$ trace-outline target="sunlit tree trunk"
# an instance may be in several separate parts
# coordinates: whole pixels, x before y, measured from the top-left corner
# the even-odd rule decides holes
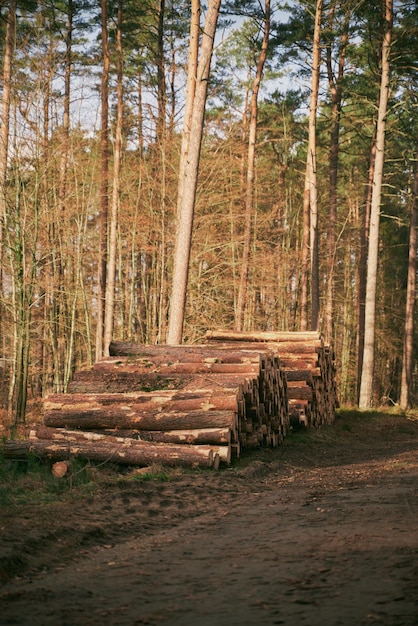
[[[14,50],[16,19],[16,8],[17,2],[14,0],[10,3],[7,19],[3,66],[3,85],[0,134],[0,349],[3,349],[3,330],[2,326],[3,312],[3,301],[2,297],[3,285],[4,231],[7,210],[6,207],[6,189],[8,160],[10,115],[11,87],[11,73],[12,61]]]
[[[113,182],[110,212],[109,255],[107,266],[107,271],[105,301],[104,338],[104,343],[103,350],[104,356],[109,356],[109,346],[112,339],[114,320],[115,283],[116,269],[117,239],[118,210],[119,204],[122,145],[123,101],[123,87],[122,83],[123,77],[122,32],[122,0],[118,0],[117,35],[117,113],[115,135],[115,142],[113,160]]]
[[[265,14],[263,39],[252,88],[250,106],[250,115],[247,158],[247,168],[245,198],[245,209],[244,242],[239,288],[237,302],[235,322],[235,326],[238,331],[243,330],[244,317],[244,313],[248,290],[248,282],[253,215],[254,211],[254,188],[255,166],[255,155],[257,128],[258,108],[258,95],[263,73],[264,65],[266,60],[270,28],[270,0],[266,0],[264,10]]]
[[[58,392],[64,389],[69,377],[69,371],[70,365],[67,360],[67,350],[70,346],[68,342],[71,336],[67,333],[69,323],[68,314],[66,286],[64,282],[64,271],[65,261],[64,256],[66,231],[65,227],[67,184],[67,176],[69,157],[70,114],[72,54],[73,2],[69,0],[67,11],[66,38],[66,46],[64,62],[64,90],[63,117],[61,131],[59,175],[58,190],[58,211],[54,213],[51,226],[51,256],[52,260],[51,269],[52,273],[51,282],[52,294],[49,303],[51,320],[50,327],[50,334],[54,360],[54,390]],[[48,181],[45,180],[45,198],[48,193]],[[46,126],[44,133],[46,146],[48,137]],[[49,95],[45,110],[49,107]],[[49,356],[44,353],[45,361]],[[45,114],[45,123],[49,117]]]
[[[345,20],[344,29],[341,35],[341,43],[339,51],[338,68],[335,75],[332,67],[331,46],[327,46],[326,54],[327,60],[327,73],[331,96],[331,118],[329,164],[329,209],[327,231],[327,274],[326,297],[324,313],[324,329],[325,335],[330,341],[333,336],[334,283],[334,273],[336,257],[337,227],[337,193],[338,171],[340,126],[342,95],[342,81],[344,73],[345,58],[348,41],[348,35],[349,15],[347,14]],[[335,1],[330,11],[329,28],[332,29],[335,10]]]
[[[411,402],[411,395],[413,367],[413,348],[414,328],[416,289],[417,257],[417,251],[418,203],[418,151],[417,149],[411,204],[408,271],[405,320],[403,355],[403,359],[401,383],[400,406],[405,409],[410,408]]]
[[[323,0],[317,0],[316,6],[312,56],[311,90],[309,114],[309,132],[304,193],[303,224],[302,281],[301,316],[301,329],[306,330],[308,323],[308,265],[307,261],[308,257],[307,245],[309,232],[311,293],[311,328],[316,331],[319,321],[319,270],[318,215],[316,147],[316,120],[318,100],[321,56],[320,43],[322,10]]]
[[[367,271],[367,250],[369,237],[371,204],[376,151],[375,134],[372,141],[372,145],[369,162],[368,181],[366,187],[364,197],[364,209],[360,225],[360,244],[358,268],[357,312],[357,341],[356,343],[357,367],[356,400],[359,401],[361,377],[363,361],[365,322],[365,305],[366,293]]]
[[[181,206],[178,207],[177,218],[178,222],[177,226],[169,321],[167,344],[179,344],[182,340],[191,244],[196,193],[204,119],[208,80],[217,22],[220,8],[221,0],[210,0],[203,32],[196,78],[196,85],[193,100],[190,131],[190,136],[186,163],[182,172],[183,181],[179,181],[179,188],[182,192]]]
[[[68,0],[66,34],[66,45],[64,79],[64,102],[62,136],[61,160],[60,165],[59,198],[60,224],[59,235],[59,249],[62,250],[65,238],[64,217],[66,215],[67,193],[67,181],[70,146],[70,113],[71,91],[72,59],[73,9],[73,0]],[[59,275],[59,292],[66,318],[64,322],[66,327],[60,329],[60,341],[64,364],[63,373],[63,390],[66,391],[72,371],[72,357],[74,350],[74,343],[75,339],[73,330],[74,326],[74,310],[76,298],[74,294],[74,303],[71,314],[68,310],[68,305],[65,291],[64,276],[64,269],[60,251]],[[66,338],[68,326],[72,329]],[[67,321],[67,314],[69,318]]]
[[[372,407],[373,397],[374,343],[375,339],[376,305],[380,212],[384,163],[385,134],[387,107],[390,85],[390,52],[392,32],[393,12],[393,0],[385,0],[385,28],[382,45],[381,78],[379,105],[376,135],[376,154],[372,195],[368,254],[366,298],[365,305],[365,331],[363,364],[360,391],[359,407],[365,409]]]
[[[188,71],[186,86],[186,98],[183,123],[182,140],[179,167],[177,202],[177,214],[179,218],[183,203],[184,186],[186,182],[185,171],[187,164],[190,141],[190,137],[192,122],[193,106],[196,88],[199,45],[200,17],[200,0],[192,0],[189,46]]]
[[[103,66],[101,82],[101,178],[100,201],[99,242],[98,275],[97,314],[96,353],[96,361],[103,355],[104,341],[104,310],[106,287],[108,210],[109,202],[109,124],[108,119],[109,115],[108,102],[110,58],[109,51],[107,16],[107,0],[101,0],[101,32],[103,55]]]

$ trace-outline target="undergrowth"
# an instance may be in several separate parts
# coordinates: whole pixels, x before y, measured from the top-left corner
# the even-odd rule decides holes
[[[3,456],[0,442],[0,507],[20,505],[39,505],[45,503],[59,501],[67,498],[89,496],[111,484],[122,481],[150,481],[165,482],[172,479],[184,469],[155,466],[144,468],[123,467],[110,463],[95,463],[77,458],[71,459],[69,471],[63,477],[57,478],[52,474],[52,461],[30,456],[24,459],[8,459]],[[371,437],[381,428],[390,436],[390,432],[403,436],[416,434],[418,411],[402,412],[398,410],[380,410],[360,411],[356,409],[343,407],[338,410],[334,424],[315,429],[298,429],[285,438],[284,445],[302,449],[306,447],[312,449],[321,444],[330,448],[340,445],[344,445],[343,441]],[[275,449],[259,449],[259,453],[255,451],[245,451],[228,469],[238,469],[250,464],[260,455],[271,460],[276,459],[280,447]]]

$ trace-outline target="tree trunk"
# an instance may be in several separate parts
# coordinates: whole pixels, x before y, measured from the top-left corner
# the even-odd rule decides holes
[[[411,202],[410,233],[409,238],[409,256],[407,286],[404,336],[403,359],[401,383],[400,406],[405,409],[411,408],[411,392],[413,376],[413,351],[414,325],[416,290],[417,254],[418,201],[418,149],[417,151],[413,187]]]
[[[193,100],[189,146],[186,165],[183,170],[183,182],[179,182],[179,188],[183,190],[182,203],[177,217],[178,221],[174,257],[174,263],[168,334],[167,339],[167,344],[180,344],[182,339],[187,289],[188,275],[193,225],[194,211],[200,156],[209,73],[217,22],[220,8],[221,0],[210,0],[206,20],[203,31],[200,57],[197,70],[196,88]]]
[[[101,82],[101,175],[100,202],[99,241],[98,268],[97,318],[96,347],[96,361],[103,355],[104,341],[104,312],[106,288],[107,256],[107,231],[108,227],[109,183],[109,107],[108,102],[109,80],[110,57],[109,53],[108,30],[107,0],[101,0],[101,33],[103,53],[103,66]]]
[[[314,37],[313,44],[312,77],[309,122],[309,138],[308,151],[309,187],[310,209],[310,246],[311,268],[311,302],[312,306],[311,317],[311,330],[317,330],[319,322],[319,252],[318,229],[318,208],[317,185],[316,140],[316,119],[319,88],[320,64],[321,51],[320,46],[321,22],[323,0],[317,0],[315,19]]]
[[[113,182],[110,221],[109,246],[109,256],[107,266],[107,272],[105,296],[105,308],[104,329],[103,352],[104,356],[109,356],[109,348],[113,333],[114,319],[115,282],[116,270],[117,236],[118,215],[120,188],[120,177],[122,153],[123,97],[123,65],[122,42],[122,21],[123,17],[122,8],[122,0],[118,0],[117,35],[117,116],[116,120],[113,175]]]
[[[61,428],[53,428],[45,426],[39,426],[30,432],[30,438],[46,439],[57,441],[72,441],[76,442],[95,441],[111,441],[120,442],[121,439],[130,439],[160,443],[182,444],[189,445],[227,445],[231,443],[231,431],[227,428],[213,428],[163,431],[139,430],[128,431],[128,430],[97,432],[76,430],[72,431]],[[121,433],[129,433],[130,431],[131,436]]]
[[[270,0],[265,0],[264,19],[264,34],[256,71],[252,87],[250,106],[250,116],[248,146],[246,187],[245,196],[245,216],[244,239],[243,253],[241,263],[241,270],[236,312],[236,331],[242,331],[244,323],[244,314],[248,291],[248,284],[250,253],[250,248],[252,232],[252,226],[254,210],[254,197],[255,155],[257,129],[258,107],[258,96],[267,54],[270,28]]]
[[[180,217],[183,205],[183,198],[185,181],[185,173],[189,150],[194,98],[196,89],[198,59],[199,45],[200,19],[200,0],[192,0],[191,7],[191,19],[190,28],[189,47],[188,70],[186,86],[186,98],[183,125],[181,149],[179,167],[178,182],[177,205],[177,217]]]
[[[56,275],[55,279],[56,289],[55,299],[56,303],[55,327],[53,331],[57,334],[58,360],[61,365],[60,380],[60,386],[65,391],[71,374],[71,356],[73,352],[73,340],[74,336],[69,330],[71,323],[69,317],[67,296],[64,281],[63,244],[66,236],[65,223],[65,218],[67,210],[66,202],[67,190],[67,174],[69,158],[70,114],[71,90],[72,57],[73,1],[69,0],[67,9],[66,42],[64,78],[64,103],[59,178],[59,185],[58,194],[59,198],[58,225],[58,237],[56,257]]]
[[[310,257],[311,308],[311,330],[316,330],[318,326],[319,308],[319,283],[318,230],[317,186],[316,167],[316,120],[319,86],[320,64],[320,40],[322,9],[323,0],[317,0],[316,7],[313,39],[312,60],[311,87],[309,114],[308,141],[303,203],[302,247],[301,262],[301,331],[307,330],[308,326],[309,258]]]
[[[159,0],[158,17],[157,51],[156,61],[157,69],[157,95],[158,107],[156,129],[156,141],[158,149],[162,149],[165,144],[166,126],[166,117],[167,93],[165,71],[164,38],[165,0]]]
[[[334,284],[334,276],[337,236],[336,232],[337,218],[337,192],[340,126],[342,95],[342,81],[344,74],[345,59],[348,42],[349,10],[347,11],[343,31],[341,35],[341,44],[339,52],[338,69],[336,77],[332,69],[331,46],[327,45],[327,72],[331,95],[331,119],[329,165],[329,215],[327,233],[327,284],[324,321],[325,336],[331,339],[333,335]],[[329,28],[333,29],[333,21],[336,7],[334,2],[330,11]]]
[[[154,413],[146,413],[129,405],[97,406],[92,404],[91,409],[74,407],[66,410],[52,410],[47,412],[45,416],[45,425],[54,427],[77,428],[84,430],[107,429],[116,428],[123,429],[136,428],[140,430],[157,430],[161,431],[209,428],[229,428],[233,433],[236,429],[236,412],[229,410],[212,410],[198,409],[191,411],[162,411]]]
[[[78,457],[94,461],[133,465],[145,466],[155,463],[159,463],[170,466],[187,465],[193,467],[214,467],[215,460],[213,450],[208,446],[193,446],[161,444],[131,440],[123,442],[69,442],[34,440],[22,441],[5,441],[3,448],[3,455],[8,458],[21,458],[31,454],[54,460],[60,460]],[[219,458],[216,459],[217,465],[219,465]]]
[[[356,342],[357,362],[357,374],[356,395],[357,403],[359,400],[361,379],[363,363],[365,324],[365,306],[366,294],[367,272],[367,250],[369,239],[371,205],[376,154],[376,138],[374,133],[371,147],[369,167],[368,180],[365,191],[364,212],[360,226],[360,246],[358,268],[358,278],[357,301],[358,305],[357,316],[357,338]]]
[[[11,70],[14,48],[16,21],[16,10],[17,0],[11,0],[7,18],[7,23],[5,41],[3,67],[3,85],[0,136],[0,320],[3,319],[3,274],[4,230],[7,217],[6,198],[6,189],[8,158],[10,115],[11,85]],[[3,331],[1,320],[0,322],[0,351],[3,347]]]
[[[366,299],[365,306],[365,332],[363,365],[360,392],[359,407],[363,409],[371,408],[373,401],[374,343],[375,339],[376,309],[376,300],[378,261],[380,210],[383,178],[386,117],[390,85],[390,53],[393,17],[393,0],[385,0],[385,30],[382,45],[381,78],[380,94],[376,138],[376,155],[373,184],[368,254]]]

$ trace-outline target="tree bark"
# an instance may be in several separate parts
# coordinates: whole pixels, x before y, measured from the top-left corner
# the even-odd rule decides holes
[[[100,392],[57,394],[44,398],[44,410],[47,414],[59,411],[63,414],[67,411],[74,412],[77,408],[81,410],[87,409],[92,410],[115,411],[122,405],[124,411],[129,410],[142,414],[155,415],[160,412],[177,411],[182,412],[201,410],[227,410],[234,411],[237,407],[237,390],[216,391],[208,389],[202,389],[197,392],[177,391],[176,390],[143,392]]]
[[[197,446],[193,446],[161,444],[131,440],[122,443],[116,442],[83,442],[29,440],[13,441],[5,441],[3,448],[3,453],[6,458],[21,458],[31,454],[53,460],[63,460],[75,457],[83,458],[93,461],[116,463],[126,465],[134,465],[145,466],[155,463],[169,466],[214,467],[215,460],[213,451],[209,446],[205,446],[201,449]],[[216,464],[219,465],[219,457]]]
[[[1,119],[0,136],[0,235],[0,244],[3,244],[3,229],[6,212],[6,182],[8,159],[10,116],[11,86],[11,69],[15,38],[16,18],[16,8],[17,4],[16,0],[12,0],[10,3],[7,20],[5,43],[3,58],[3,79]],[[0,245],[0,254],[2,254],[2,245]]]
[[[104,311],[106,290],[108,218],[109,198],[109,120],[109,79],[110,57],[109,53],[107,0],[101,0],[101,33],[103,53],[103,66],[101,82],[101,129],[100,133],[101,141],[100,147],[101,153],[100,211],[99,232],[98,277],[97,310],[96,355],[96,360],[103,356],[104,338]]]
[[[210,0],[202,38],[200,56],[197,70],[196,87],[194,95],[189,144],[189,150],[183,172],[183,181],[178,184],[183,193],[181,207],[178,212],[178,219],[174,257],[174,263],[167,344],[181,344],[182,338],[187,291],[187,287],[196,194],[204,120],[205,108],[210,67],[215,35],[221,0]]]
[[[370,154],[368,179],[365,191],[364,212],[360,226],[360,244],[358,268],[357,308],[357,337],[356,341],[357,363],[357,375],[356,396],[357,402],[359,401],[362,370],[363,366],[365,325],[365,310],[367,275],[367,251],[369,239],[370,223],[371,205],[376,153],[376,138],[374,133]]]
[[[330,339],[333,337],[334,282],[334,274],[336,254],[337,235],[336,231],[337,221],[337,193],[340,127],[342,95],[342,84],[348,39],[348,32],[350,11],[347,10],[344,23],[339,54],[337,76],[333,73],[331,53],[331,45],[327,45],[327,69],[328,79],[331,95],[331,118],[329,164],[329,215],[327,231],[327,281],[326,298],[324,314],[324,326],[325,336]],[[329,29],[332,30],[336,5],[334,1],[330,12],[329,23]]]
[[[316,331],[285,332],[267,331],[253,331],[241,332],[235,331],[224,330],[220,331],[209,331],[205,334],[208,341],[212,340],[235,341],[245,342],[252,341],[270,341],[275,342],[288,341],[294,343],[296,342],[315,341],[320,339],[320,334]]]
[[[165,145],[166,125],[167,88],[166,87],[165,66],[164,43],[164,29],[165,7],[165,0],[159,0],[158,16],[157,55],[156,59],[157,71],[157,92],[158,108],[156,130],[156,142],[160,149]]]
[[[323,0],[317,0],[316,6],[313,38],[311,84],[311,90],[309,112],[307,159],[306,163],[303,204],[302,242],[301,261],[301,318],[300,325],[302,332],[308,328],[308,302],[309,282],[311,287],[311,330],[316,330],[318,326],[319,308],[319,287],[318,224],[317,189],[316,164],[316,121],[320,71],[320,40],[322,9]],[[310,273],[309,270],[309,257],[310,259]]]
[[[120,187],[120,178],[122,154],[123,97],[123,62],[122,39],[122,22],[123,18],[122,5],[122,0],[118,0],[117,33],[117,113],[115,135],[115,143],[113,159],[113,182],[111,206],[110,221],[109,244],[109,256],[107,266],[107,271],[105,295],[105,307],[104,328],[103,351],[104,356],[109,356],[109,348],[112,338],[114,322],[114,310],[117,244],[117,233]]]
[[[379,230],[384,161],[385,135],[387,107],[390,85],[390,53],[392,33],[393,13],[393,0],[385,0],[385,28],[382,45],[380,94],[376,138],[376,155],[373,184],[368,254],[366,299],[365,306],[365,332],[363,365],[360,392],[359,407],[363,409],[371,408],[373,401],[374,342],[375,338],[377,277],[378,267]]]
[[[404,409],[410,408],[411,404],[411,395],[413,375],[413,349],[416,290],[417,256],[418,199],[418,149],[416,155],[413,187],[412,192],[409,243],[409,255],[407,285],[404,337],[400,400],[400,406]]]
[[[309,120],[309,133],[308,156],[307,162],[309,173],[310,222],[310,247],[311,269],[311,330],[317,330],[319,323],[319,251],[318,228],[318,205],[317,182],[316,137],[316,120],[319,89],[321,50],[320,45],[321,23],[323,0],[317,0],[315,19],[314,37],[313,44],[312,79]]]
[[[0,139],[0,320],[3,318],[3,273],[4,235],[7,216],[6,199],[6,191],[10,121],[11,83],[11,71],[15,37],[16,19],[16,12],[17,0],[11,0],[7,18],[6,34],[5,39],[3,67],[3,86],[1,114]],[[0,345],[2,347],[3,333],[3,329],[0,321]]]
[[[263,39],[252,88],[250,104],[250,115],[248,145],[247,160],[247,169],[245,199],[245,215],[244,242],[239,286],[235,320],[236,331],[242,331],[244,323],[244,314],[248,291],[248,283],[251,239],[254,208],[254,198],[255,154],[257,130],[258,110],[258,96],[267,54],[270,29],[270,0],[265,0],[264,17],[264,30]]]
[[[78,428],[83,430],[109,429],[114,428],[125,429],[136,428],[140,430],[157,430],[161,431],[174,430],[181,430],[209,428],[228,428],[234,433],[237,426],[237,417],[235,411],[213,411],[209,410],[179,411],[163,411],[152,414],[148,414],[128,406],[106,407],[99,408],[93,405],[90,410],[86,408],[81,409],[76,407],[63,411],[59,410],[47,412],[44,420],[46,426],[69,428]]]
[[[177,216],[179,220],[182,210],[185,179],[185,174],[188,158],[192,122],[193,106],[196,89],[199,48],[200,16],[200,0],[192,0],[191,5],[191,16],[189,42],[189,47],[188,70],[186,86],[186,98],[183,125],[181,149],[179,167],[177,201]]]
[[[145,441],[157,443],[164,443],[194,445],[226,445],[231,443],[231,431],[227,428],[211,428],[182,430],[160,431],[137,430],[131,431],[132,436],[118,434],[118,431],[97,432],[74,430],[69,430],[62,428],[55,428],[44,426],[38,426],[30,432],[30,439],[37,438],[43,440],[66,441],[82,442],[93,441],[123,442],[123,440]],[[121,432],[130,432],[126,430]]]

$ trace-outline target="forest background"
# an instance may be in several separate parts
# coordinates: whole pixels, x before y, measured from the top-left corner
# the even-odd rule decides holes
[[[1,403],[16,422],[24,421],[28,400],[65,390],[75,370],[91,365],[104,352],[101,317],[111,284],[112,338],[149,344],[166,342],[169,324],[176,229],[178,187],[192,3],[172,0],[20,1],[1,2],[0,41],[3,70],[0,151],[0,367]],[[207,93],[188,277],[183,342],[203,343],[207,329],[282,330],[319,329],[334,347],[341,404],[358,403],[363,355],[368,239],[385,35],[388,31],[387,0],[264,2],[222,1]],[[389,100],[386,113],[384,174],[379,207],[380,219],[374,343],[372,405],[400,403],[406,340],[409,346],[406,407],[417,403],[417,332],[415,318],[418,101],[418,8],[415,0],[394,2],[391,32]],[[312,242],[306,220],[306,181],[314,69],[319,87],[315,111],[315,178],[317,254],[313,254]],[[319,28],[318,66],[314,62],[316,23]],[[256,110],[256,139],[251,143],[251,125]],[[203,21],[208,8],[202,3],[200,14]],[[255,164],[249,176],[251,147]]]

